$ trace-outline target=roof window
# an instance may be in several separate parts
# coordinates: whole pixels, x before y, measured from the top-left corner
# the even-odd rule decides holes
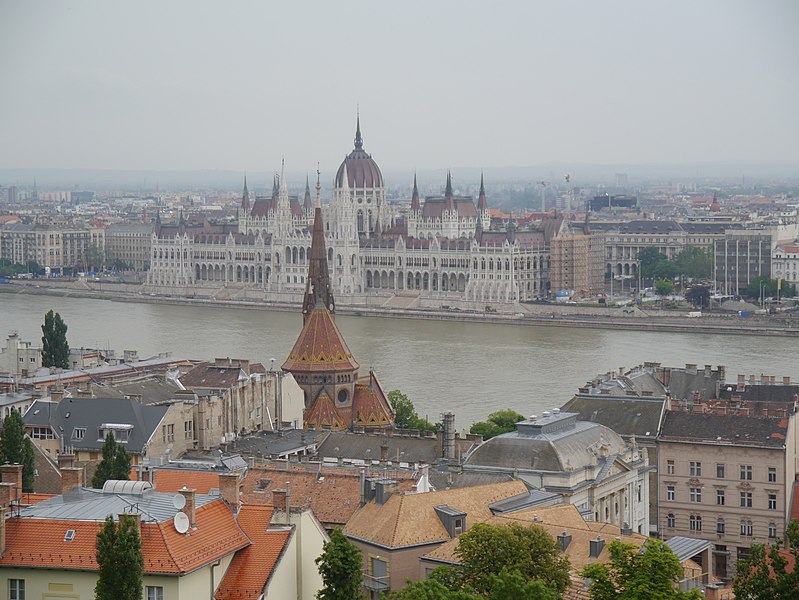
[[[66,542],[71,542],[75,539],[76,531],[73,529],[71,529],[66,531],[64,538],[65,543]]]

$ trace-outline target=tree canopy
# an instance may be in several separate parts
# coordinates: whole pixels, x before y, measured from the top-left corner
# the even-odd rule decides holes
[[[683,572],[679,559],[664,542],[649,538],[642,549],[632,544],[628,544],[615,540],[609,544],[610,562],[587,565],[582,572],[583,576],[590,579],[589,589],[592,600],[637,600],[644,598],[655,600],[698,600],[703,597],[695,590],[684,592],[675,587]]]
[[[638,254],[639,265],[641,276],[646,279],[671,279],[678,276],[683,276],[689,278],[709,278],[712,274],[712,257],[710,252],[695,246],[687,246],[671,261],[655,247],[647,247],[641,250]]]
[[[473,424],[470,429],[470,433],[478,435],[482,435],[485,441],[500,434],[510,432],[515,430],[515,424],[520,421],[524,420],[524,416],[513,410],[509,409],[505,409],[491,413],[485,422],[478,422]]]
[[[669,280],[661,280],[663,279],[655,281],[655,290],[658,296],[663,297],[667,296],[673,293],[674,289],[673,283]]]
[[[787,541],[785,548],[781,548],[780,539],[772,545],[755,544],[750,547],[749,558],[738,561],[733,586],[736,598],[745,598],[749,600],[799,600],[799,522],[794,518],[788,525],[785,536]]]
[[[796,290],[795,285],[788,282],[783,279],[780,283],[780,289],[778,294],[778,280],[765,277],[758,277],[751,280],[749,284],[743,292],[743,295],[754,300],[759,300],[761,297],[761,284],[762,286],[762,298],[777,298],[778,295],[782,298],[796,296]]]
[[[96,547],[96,559],[99,566],[98,579],[95,588],[95,600],[140,600],[143,596],[143,560],[141,539],[137,519],[132,515],[121,515],[119,521],[115,523],[112,515],[108,515],[101,529],[97,534]]]
[[[122,445],[117,443],[112,433],[109,431],[106,436],[102,451],[102,459],[98,465],[92,480],[92,487],[96,489],[102,488],[105,482],[109,480],[128,480],[130,475],[131,463],[131,456]]]
[[[316,594],[317,600],[357,600],[362,598],[361,588],[363,580],[363,570],[362,554],[360,550],[355,544],[348,540],[340,528],[335,528],[328,541],[323,544],[323,553],[315,560],[324,585]]]
[[[89,270],[100,271],[104,268],[106,261],[106,257],[105,252],[97,243],[86,246],[85,257],[87,265]]]
[[[46,313],[44,323],[42,326],[43,337],[42,338],[42,363],[44,367],[53,367],[65,369],[69,369],[69,346],[66,339],[67,327],[59,314],[51,310]]]
[[[399,389],[388,392],[388,399],[395,413],[395,425],[401,429],[411,429],[423,431],[433,431],[438,428],[438,424],[432,424],[427,420],[419,417],[411,400],[403,393]]]
[[[402,590],[393,592],[389,596],[389,600],[520,600],[558,600],[562,597],[558,592],[547,587],[542,581],[526,579],[519,571],[510,571],[503,569],[499,575],[490,575],[491,588],[487,595],[482,595],[475,592],[461,589],[451,589],[437,579],[433,578],[421,581],[409,582],[408,586]]]
[[[33,443],[25,434],[25,426],[24,421],[19,411],[13,409],[3,420],[0,432],[0,463],[19,464],[23,467],[23,492],[34,492],[35,462]]]
[[[707,308],[710,304],[711,291],[708,285],[692,285],[685,293],[685,299],[694,306],[700,308]]]

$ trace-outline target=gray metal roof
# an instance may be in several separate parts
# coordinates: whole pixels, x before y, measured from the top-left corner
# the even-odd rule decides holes
[[[141,495],[104,493],[100,490],[85,488],[79,488],[65,494],[57,496],[22,509],[19,517],[26,518],[91,521],[102,521],[109,515],[117,516],[123,513],[141,513],[143,522],[163,522],[171,520],[178,511],[173,504],[174,494],[148,491]],[[194,505],[198,508],[219,499],[219,496],[196,494]]]
[[[551,506],[562,503],[562,497],[560,494],[537,489],[533,489],[525,493],[490,504],[489,508],[493,514],[502,514],[511,513],[537,506]]]
[[[64,441],[64,446],[84,450],[100,450],[105,441],[99,437],[99,430],[103,424],[111,423],[123,425],[131,425],[128,442],[124,444],[128,451],[141,454],[145,445],[157,428],[169,408],[163,405],[155,406],[143,405],[134,400],[123,398],[66,398],[59,403],[38,400],[29,408],[24,417],[26,425],[49,425]],[[82,439],[78,439],[73,433],[76,428],[84,428]]]
[[[581,420],[598,423],[626,436],[634,435],[644,438],[655,438],[659,429],[664,406],[664,399],[633,396],[615,397],[602,394],[579,394],[562,406],[563,410],[573,411],[578,413]]]
[[[431,464],[440,460],[441,454],[439,443],[435,437],[430,438],[426,437],[419,438],[343,432],[330,432],[324,441],[318,446],[317,453],[319,457],[370,460],[380,460],[381,454],[381,444],[385,443],[388,447],[388,460],[395,462],[420,463]]]
[[[244,454],[267,457],[272,456],[278,456],[288,453],[293,453],[314,445],[320,436],[324,436],[327,432],[315,430],[285,430],[280,432],[258,432],[239,438],[234,442],[233,447],[236,451]]]
[[[665,541],[666,545],[671,549],[681,562],[688,559],[692,558],[705,550],[709,547],[713,545],[712,542],[706,540],[682,536],[675,536]]]

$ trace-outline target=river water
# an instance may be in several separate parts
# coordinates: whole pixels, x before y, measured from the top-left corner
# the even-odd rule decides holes
[[[470,323],[340,316],[335,319],[363,372],[373,367],[386,391],[399,388],[414,402],[419,414],[438,421],[440,413],[451,409],[456,415],[456,424],[460,429],[498,409],[512,408],[528,416],[562,405],[586,381],[598,373],[651,361],[679,367],[687,363],[726,365],[730,379],[739,373],[786,375],[799,380],[798,342],[790,338],[711,334],[657,333],[502,324]],[[213,307],[182,306],[0,293],[0,336],[16,329],[24,340],[40,345],[42,317],[50,308],[60,313],[67,324],[69,346],[138,350],[140,358],[167,351],[176,356],[198,359],[229,356],[258,360],[268,368],[272,357],[281,365],[301,330],[301,313]]]

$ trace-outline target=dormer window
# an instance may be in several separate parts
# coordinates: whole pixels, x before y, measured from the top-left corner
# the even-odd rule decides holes
[[[122,443],[127,443],[129,442],[131,430],[133,429],[133,425],[127,424],[116,424],[106,423],[101,425],[98,431],[98,441],[103,441],[109,433],[114,437],[115,441]]]
[[[83,440],[85,436],[86,431],[86,427],[77,427],[73,429],[72,435],[72,439],[78,441]]]

